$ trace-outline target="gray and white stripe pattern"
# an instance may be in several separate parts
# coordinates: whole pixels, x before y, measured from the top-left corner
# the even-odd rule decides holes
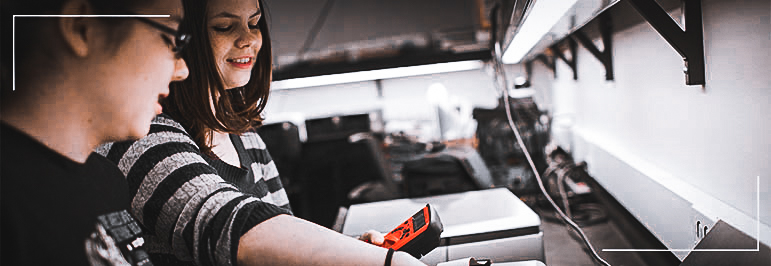
[[[242,142],[246,151],[255,157],[255,161],[250,165],[255,176],[253,181],[257,183],[263,182],[268,188],[268,195],[261,198],[264,202],[268,202],[282,207],[289,208],[289,201],[285,190],[280,183],[279,173],[275,164],[266,149],[266,145],[259,135],[255,132],[247,132],[239,136]]]
[[[182,125],[166,115],[159,115],[153,121],[149,135],[137,141],[112,143],[101,146],[97,149],[98,153],[112,160],[126,176],[132,195],[131,213],[147,229],[150,251],[171,255],[182,264],[211,265],[233,265],[239,238],[247,231],[261,222],[280,214],[291,214],[287,197],[274,163],[265,149],[265,145],[256,133],[250,132],[243,134],[240,139],[253,160],[248,164],[254,174],[254,186],[247,191],[235,184],[225,181],[216,168],[209,164]]]

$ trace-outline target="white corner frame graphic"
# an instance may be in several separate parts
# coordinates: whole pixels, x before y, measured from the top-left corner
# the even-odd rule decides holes
[[[759,209],[760,201],[760,192],[759,188],[760,178],[758,175],[756,178],[756,219],[757,223],[756,228],[756,249],[689,249],[602,249],[602,251],[609,252],[676,252],[760,252],[760,207]]]
[[[12,22],[12,81],[12,90],[15,91],[15,69],[16,71],[15,64],[16,60],[15,59],[15,19],[18,17],[79,17],[90,17],[94,18],[99,17],[113,17],[117,18],[126,17],[144,17],[149,18],[153,17],[158,18],[169,18],[171,15],[13,15]]]

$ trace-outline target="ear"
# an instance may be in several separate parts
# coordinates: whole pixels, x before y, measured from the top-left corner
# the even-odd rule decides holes
[[[63,38],[65,46],[71,50],[76,55],[80,57],[88,56],[89,50],[89,39],[94,31],[94,20],[82,17],[60,17],[58,20],[58,28]],[[61,12],[62,15],[94,15],[94,10],[86,0],[68,0],[63,4]]]

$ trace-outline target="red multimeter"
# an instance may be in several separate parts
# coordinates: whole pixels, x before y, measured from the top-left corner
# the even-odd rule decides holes
[[[398,251],[403,251],[408,253],[417,258],[428,253],[440,244],[440,236],[443,231],[443,226],[435,210],[428,204],[426,206],[398,226],[386,235],[384,243],[380,246],[386,248],[391,248]]]

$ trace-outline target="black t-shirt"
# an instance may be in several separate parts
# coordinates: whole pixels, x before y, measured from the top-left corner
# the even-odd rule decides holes
[[[0,235],[1,239],[0,254],[1,265],[89,265],[89,260],[86,253],[86,239],[97,231],[97,217],[125,224],[132,222],[131,227],[138,230],[126,211],[130,205],[129,192],[125,178],[114,164],[98,154],[92,153],[83,165],[61,155],[19,131],[0,122],[0,199],[1,211]]]

